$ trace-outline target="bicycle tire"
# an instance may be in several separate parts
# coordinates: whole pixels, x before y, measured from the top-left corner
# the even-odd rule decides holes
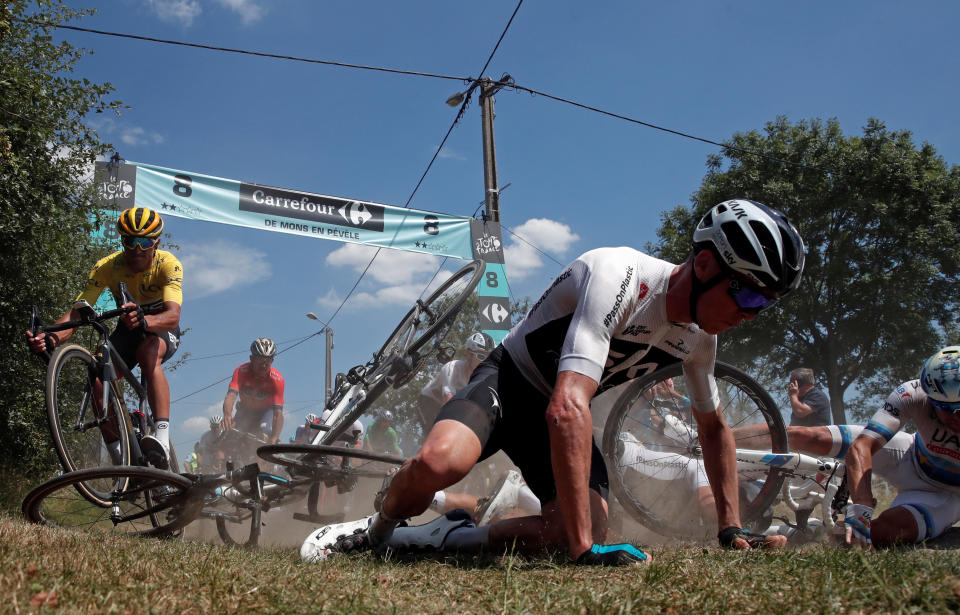
[[[32,490],[23,501],[22,510],[25,517],[34,523],[83,531],[146,536],[169,536],[192,521],[199,512],[202,501],[191,497],[193,481],[181,475],[153,468],[137,466],[115,466],[107,468],[95,468],[76,471],[51,479]],[[127,489],[111,494],[109,504],[105,507],[93,503],[79,493],[78,485],[95,480],[127,481]],[[115,505],[119,514],[116,519],[110,519]],[[157,517],[163,521],[156,523]]]
[[[387,358],[392,355],[408,361],[407,373],[393,381],[393,387],[398,388],[407,382],[418,370],[429,353],[420,351],[432,340],[434,349],[440,344],[466,300],[479,284],[483,271],[483,261],[475,259],[460,269],[443,282],[424,300],[420,300],[403,318],[376,355],[379,363],[388,363]]]
[[[228,545],[252,548],[258,546],[261,530],[262,509],[258,504],[249,508],[237,506],[249,512],[249,514],[241,513],[234,516],[239,520],[233,521],[224,514],[215,512],[215,521],[218,534],[223,542]],[[235,538],[229,527],[236,524],[238,536],[245,535],[247,539]],[[248,529],[244,527],[245,522],[249,524]]]
[[[108,392],[108,408],[97,412],[94,400],[94,381],[96,377],[96,360],[86,348],[73,344],[56,348],[47,367],[45,382],[45,393],[48,424],[57,455],[65,472],[130,464],[129,426],[125,418],[122,401],[112,386]],[[107,497],[111,491],[124,488],[126,484],[110,485],[101,481],[78,485],[77,489],[92,502],[107,506]],[[121,445],[120,462],[115,465],[106,446],[99,423],[106,420],[115,424]]]
[[[610,473],[611,486],[621,505],[640,524],[661,535],[689,539],[706,539],[716,535],[716,520],[711,521],[700,514],[694,487],[706,485],[701,452],[688,402],[661,398],[666,389],[656,387],[672,377],[674,390],[682,395],[686,388],[681,365],[676,363],[629,383],[614,401],[604,429],[603,450]],[[770,395],[755,381],[739,369],[717,362],[714,370],[725,420],[738,435],[769,433],[766,445],[760,447],[755,440],[743,448],[787,452],[787,438],[783,418]],[[739,470],[741,522],[750,529],[752,522],[760,521],[778,495],[784,478],[782,471],[769,466],[763,470]],[[757,426],[746,430],[747,425]]]
[[[343,469],[338,465],[331,465],[323,461],[322,457],[343,457],[388,464],[392,467],[402,464],[406,459],[400,457],[344,447],[289,443],[263,446],[257,449],[257,454],[266,461],[284,466],[302,472],[323,475],[343,476],[348,474],[357,477],[384,477],[389,469],[376,469],[368,464]]]

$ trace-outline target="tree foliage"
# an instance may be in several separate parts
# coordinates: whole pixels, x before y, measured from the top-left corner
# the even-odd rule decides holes
[[[916,377],[924,358],[946,343],[957,343],[960,252],[956,249],[960,224],[960,167],[947,165],[931,144],[915,145],[910,132],[890,130],[879,120],[870,119],[859,136],[844,136],[836,120],[790,122],[781,116],[761,130],[738,133],[726,142],[721,154],[708,158],[708,171],[689,208],[682,205],[663,215],[657,243],[648,249],[668,260],[685,259],[695,223],[713,204],[743,196],[778,208],[797,226],[807,246],[806,272],[800,288],[779,307],[719,337],[721,359],[748,366],[772,388],[781,391],[791,367],[810,366],[829,390],[835,421],[845,421],[844,397],[850,389],[857,419],[873,413],[878,398],[901,381]]]
[[[60,24],[91,12],[70,9],[53,0],[14,0],[0,4],[0,236],[0,255],[5,273],[0,278],[0,344],[5,351],[0,360],[0,471],[9,476],[9,469],[47,468],[53,460],[43,409],[42,366],[27,350],[24,338],[32,305],[39,305],[45,318],[54,319],[70,305],[101,246],[90,244],[91,218],[96,212],[91,182],[83,177],[91,172],[94,158],[107,150],[87,124],[87,114],[118,106],[105,100],[113,87],[70,76],[84,52],[64,42],[53,41],[50,24]]]

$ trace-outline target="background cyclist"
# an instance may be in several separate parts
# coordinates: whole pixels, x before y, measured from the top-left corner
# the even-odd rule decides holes
[[[467,385],[473,372],[495,347],[494,341],[488,334],[481,332],[475,332],[467,339],[463,347],[464,353],[464,359],[455,359],[443,364],[438,372],[422,390],[420,396],[420,405],[424,428],[428,432],[443,405],[452,398],[455,393]]]
[[[393,425],[393,413],[388,410],[383,410],[378,413],[377,417],[367,431],[363,438],[364,448],[372,452],[403,456],[403,452],[399,445],[399,440],[398,435]]]
[[[281,373],[271,366],[277,353],[277,347],[270,338],[263,337],[253,340],[250,349],[250,361],[236,368],[223,403],[223,418],[225,430],[236,429],[260,439],[269,431],[267,442],[274,445],[279,439],[283,424],[284,380]],[[236,416],[232,415],[236,403]]]
[[[209,425],[209,430],[203,433],[195,446],[195,451],[199,467],[206,472],[210,472],[221,471],[223,467],[224,454],[219,445],[221,436],[223,432],[223,417],[218,414],[210,418]]]
[[[109,288],[118,305],[122,302],[118,285],[123,281],[140,309],[122,315],[109,339],[130,370],[138,364],[146,379],[148,400],[155,420],[155,434],[145,436],[140,443],[142,451],[154,465],[165,469],[168,464],[169,448],[170,390],[162,365],[175,353],[179,344],[183,272],[181,263],[172,253],[158,249],[163,228],[163,220],[157,212],[145,207],[133,207],[121,212],[116,225],[123,249],[100,260],[94,265],[84,289],[77,297],[94,306],[104,290]],[[32,351],[36,353],[52,349],[70,339],[76,329],[69,329],[60,332],[34,335],[26,333]],[[112,458],[119,459],[120,454],[119,434],[111,438],[109,426],[103,429]],[[78,318],[76,311],[72,308],[55,322],[60,323]],[[125,303],[122,307],[134,307],[134,303]],[[96,393],[94,399],[99,404],[100,394]]]

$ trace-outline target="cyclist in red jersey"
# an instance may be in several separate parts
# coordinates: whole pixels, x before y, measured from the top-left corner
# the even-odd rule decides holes
[[[257,338],[251,345],[250,362],[236,368],[223,403],[223,421],[226,429],[234,429],[259,436],[267,430],[261,425],[268,420],[268,415],[272,413],[268,443],[273,444],[278,442],[283,424],[283,410],[284,380],[279,371],[271,366],[277,353],[276,344],[269,338]],[[232,413],[236,403],[236,417]]]

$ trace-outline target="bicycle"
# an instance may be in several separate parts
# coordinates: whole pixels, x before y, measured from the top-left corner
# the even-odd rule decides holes
[[[293,517],[323,524],[331,519],[316,512],[321,485],[351,490],[360,476],[383,477],[388,468],[373,468],[368,462],[387,463],[390,468],[403,462],[402,458],[332,445],[388,386],[402,386],[440,342],[469,294],[475,289],[482,273],[482,261],[474,261],[454,274],[424,301],[418,300],[371,361],[337,376],[336,388],[327,406],[331,411],[311,445],[281,444],[262,446],[257,450],[259,456],[290,468],[290,480],[260,471],[256,463],[237,471],[195,476],[142,467],[119,466],[94,468],[61,475],[37,487],[23,500],[23,514],[36,523],[155,536],[170,535],[202,515],[218,519],[218,531],[225,542],[240,543],[226,524],[249,522],[250,532],[245,544],[253,547],[259,539],[262,513],[284,498],[299,497],[307,488],[308,514]],[[111,486],[98,503],[79,495],[81,487],[96,480]],[[216,510],[222,504],[234,507],[231,511]],[[353,466],[354,459],[367,463]]]
[[[483,261],[475,260],[453,274],[425,299],[417,301],[369,362],[353,367],[345,374],[337,374],[333,390],[326,406],[327,416],[321,423],[312,425],[318,432],[310,444],[285,443],[263,446],[256,450],[261,459],[284,466],[295,476],[312,476],[316,481],[307,498],[308,514],[294,514],[296,519],[319,523],[335,522],[335,518],[319,515],[317,508],[320,484],[337,488],[341,493],[354,489],[357,478],[366,477],[382,478],[389,469],[404,462],[404,458],[335,445],[350,427],[388,387],[400,388],[414,376],[429,355],[439,350],[442,341],[467,298],[479,283],[483,270]],[[371,463],[388,464],[382,467]]]
[[[65,472],[115,465],[147,466],[147,461],[139,445],[140,439],[153,429],[154,420],[147,401],[145,376],[136,379],[112,345],[106,321],[126,313],[138,310],[139,306],[104,311],[99,314],[85,301],[81,300],[73,305],[80,318],[58,324],[44,325],[35,306],[31,318],[30,329],[33,334],[54,332],[81,327],[92,327],[98,336],[94,353],[79,344],[66,344],[44,353],[48,362],[44,385],[48,424],[56,453]],[[77,490],[93,502],[105,507],[111,504],[109,493],[126,485],[127,479],[117,485],[92,481],[77,483]],[[126,381],[136,401],[136,408],[128,408],[121,381]],[[120,283],[120,291],[123,303],[133,302],[125,283]],[[180,468],[175,451],[171,443],[168,462],[172,468]],[[108,449],[106,442],[120,440],[119,454]]]
[[[259,468],[255,463],[238,470],[202,475],[179,474],[151,467],[133,466],[119,466],[85,469],[60,475],[43,483],[27,494],[22,505],[22,512],[32,523],[94,532],[159,537],[175,536],[184,527],[200,516],[205,505],[228,489],[248,489],[257,502],[263,499]],[[109,493],[109,505],[101,506],[80,493],[80,486],[92,481],[101,481],[115,485],[127,483],[123,489],[116,487]],[[255,507],[256,522],[251,529],[259,536],[259,507]]]
[[[683,538],[705,538],[716,532],[715,520],[711,525],[712,494],[698,506],[695,495],[701,487],[709,488],[703,468],[703,458],[680,364],[663,368],[626,384],[613,403],[604,428],[602,449],[608,465],[612,490],[625,510],[640,524],[663,536]],[[816,501],[811,496],[812,485],[823,492],[818,501],[835,500],[839,487],[833,478],[842,474],[842,464],[836,461],[788,451],[787,433],[782,416],[769,394],[747,374],[729,365],[717,362],[714,371],[724,417],[732,429],[735,437],[741,522],[755,531],[763,531],[772,521],[771,507],[779,496],[795,512]],[[788,476],[813,481],[799,500],[785,480]],[[833,516],[824,510],[824,526],[833,527]],[[818,474],[827,476],[827,480],[815,480]],[[799,524],[806,528],[806,519],[798,519]]]

